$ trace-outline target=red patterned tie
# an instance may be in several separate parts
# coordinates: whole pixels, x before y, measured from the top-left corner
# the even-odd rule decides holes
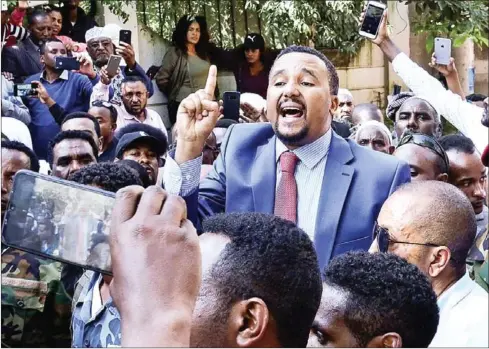
[[[297,186],[294,175],[296,166],[299,159],[293,152],[288,151],[281,154],[280,159],[281,177],[276,194],[274,212],[275,215],[293,222],[297,223]]]

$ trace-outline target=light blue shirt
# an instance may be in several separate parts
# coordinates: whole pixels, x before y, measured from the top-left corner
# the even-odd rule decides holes
[[[324,135],[312,143],[303,146],[293,150],[299,159],[295,171],[295,177],[297,185],[298,194],[297,203],[297,225],[307,233],[312,241],[314,238],[316,221],[319,204],[319,199],[328,155],[331,143],[332,135],[331,127]],[[202,156],[186,162],[179,166],[171,157],[167,157],[164,171],[163,180],[165,190],[174,195],[187,196],[197,190],[199,186]],[[278,162],[281,154],[289,149],[277,138],[275,147],[277,164],[276,168],[277,174],[276,187],[277,189],[281,176],[281,170]]]

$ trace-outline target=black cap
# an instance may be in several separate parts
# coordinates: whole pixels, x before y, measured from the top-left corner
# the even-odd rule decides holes
[[[164,154],[164,151],[162,152],[160,143],[159,143],[158,139],[142,131],[127,133],[122,136],[118,142],[116,149],[116,158],[121,159],[122,153],[127,149],[129,145],[137,141],[145,140],[153,146],[156,153],[160,156]]]
[[[263,38],[260,34],[256,33],[249,33],[251,34],[247,34],[244,41],[244,45],[245,49],[257,49],[264,50],[265,48],[265,42]]]

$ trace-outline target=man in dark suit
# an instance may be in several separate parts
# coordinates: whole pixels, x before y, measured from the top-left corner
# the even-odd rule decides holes
[[[182,195],[187,203],[188,216],[200,230],[202,218],[222,212],[245,211],[272,213],[297,223],[313,240],[318,256],[319,265],[322,269],[333,256],[355,249],[367,250],[372,239],[372,229],[382,204],[399,185],[410,181],[410,171],[408,165],[391,156],[372,151],[340,137],[331,128],[331,112],[337,108],[338,78],[335,67],[322,53],[308,47],[292,46],[282,51],[271,70],[267,98],[267,118],[271,124],[244,124],[231,126],[221,147],[221,153],[207,177],[199,183],[202,149],[219,116],[219,104],[211,99],[217,73],[215,66],[210,69],[206,88],[190,95],[180,104],[177,117],[178,138],[174,159],[167,159],[164,176],[164,184],[167,191]]]
[[[40,59],[40,47],[43,42],[51,38],[52,34],[51,20],[48,14],[41,10],[35,10],[28,18],[28,28],[31,36],[14,46],[4,48],[2,54],[2,72],[10,72],[14,76],[14,80],[17,84],[23,82],[26,77],[41,72],[43,66]]]

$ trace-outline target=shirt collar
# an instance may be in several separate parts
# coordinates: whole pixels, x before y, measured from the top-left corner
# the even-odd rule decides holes
[[[315,141],[309,144],[307,144],[292,151],[299,159],[308,169],[313,169],[323,158],[327,156],[330,148],[332,136],[332,130],[330,126],[330,129],[322,136]],[[277,163],[282,153],[288,151],[288,148],[276,137],[276,161]]]
[[[466,295],[472,291],[474,284],[478,287],[475,282],[471,280],[467,272],[466,272],[463,277],[442,293],[437,302],[439,308],[441,313],[444,309],[450,309],[455,305],[459,303],[459,301],[466,297]]]
[[[125,107],[125,106],[122,102],[121,107],[124,111],[123,115],[122,115],[124,119],[129,120],[135,120],[139,121],[135,116],[129,113]],[[145,113],[146,119],[144,120],[152,120],[152,119],[149,112],[148,114],[148,110],[149,109],[145,108]]]
[[[63,71],[59,77],[58,79],[66,80],[66,82],[69,78],[69,72],[67,70],[63,70]],[[45,80],[45,70],[43,70],[40,75],[40,79]]]

